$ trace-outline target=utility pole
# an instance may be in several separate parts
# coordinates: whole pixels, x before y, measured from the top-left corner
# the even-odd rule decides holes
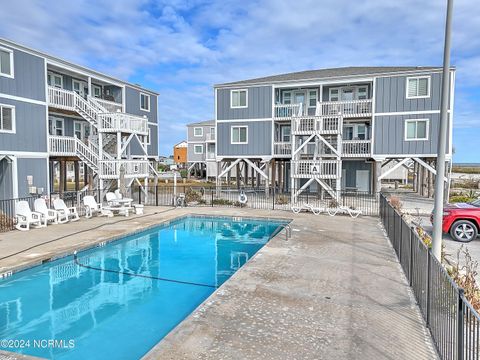
[[[447,8],[444,49],[442,82],[441,101],[440,123],[438,144],[437,165],[437,175],[435,181],[435,196],[432,245],[432,252],[437,259],[441,262],[442,232],[443,208],[444,200],[446,149],[448,122],[449,118],[448,109],[449,96],[450,62],[451,32],[453,5],[453,0],[447,0]]]

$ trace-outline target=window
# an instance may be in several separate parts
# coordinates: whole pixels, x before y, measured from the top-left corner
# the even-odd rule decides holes
[[[7,132],[14,133],[15,131],[15,108],[14,106],[4,105],[0,105],[0,132]]]
[[[247,98],[248,92],[247,90],[231,90],[231,108],[244,108],[248,107],[248,102]]]
[[[13,57],[13,51],[5,48],[0,48],[0,75],[3,76],[13,78],[14,76],[14,69],[13,64],[14,66]]]
[[[357,136],[358,140],[365,140],[366,138],[366,125],[362,124],[358,124],[360,125],[357,125]]]
[[[353,140],[354,136],[354,129],[353,125],[348,125],[343,127],[343,140]]]
[[[308,93],[308,107],[316,107],[317,101],[317,90],[309,90]]]
[[[51,116],[49,118],[49,127],[50,135],[63,136],[64,134],[64,123],[63,118],[59,118]]]
[[[150,111],[150,96],[146,94],[140,93],[140,106],[141,110],[148,111]]]
[[[420,140],[428,140],[428,135],[429,119],[414,119],[412,120],[406,120],[405,125],[405,141]]]
[[[63,76],[61,75],[49,72],[47,76],[47,79],[48,85],[53,86],[59,88],[63,88]]]
[[[203,145],[194,145],[194,153],[197,154],[203,154]]]
[[[329,101],[339,101],[339,89],[337,88],[334,89],[330,88],[329,91]]]
[[[357,87],[357,91],[356,98],[359,100],[366,100],[368,95],[367,94],[367,87],[365,86],[359,86],[361,87]]]
[[[290,142],[291,127],[289,126],[281,126],[280,131],[281,129],[281,141],[284,142]]]
[[[231,143],[234,144],[247,144],[248,142],[248,135],[247,126],[233,126],[231,129]]]
[[[197,137],[202,137],[203,135],[203,128],[201,127],[195,127],[194,130],[194,136]]]
[[[101,86],[95,85],[92,84],[93,96],[97,98],[101,98],[102,96],[102,90]]]
[[[291,92],[289,91],[287,92],[283,92],[283,104],[291,104]]]
[[[406,95],[407,99],[424,98],[430,97],[430,77],[426,76],[427,77],[417,77],[413,78],[411,77],[407,78],[407,91]]]

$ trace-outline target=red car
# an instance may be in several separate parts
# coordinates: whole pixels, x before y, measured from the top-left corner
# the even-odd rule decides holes
[[[444,206],[442,229],[444,233],[449,233],[454,240],[462,242],[469,242],[473,240],[478,236],[480,228],[480,198],[470,203],[466,203],[448,204]]]

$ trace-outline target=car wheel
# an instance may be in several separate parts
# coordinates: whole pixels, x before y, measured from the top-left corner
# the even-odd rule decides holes
[[[459,220],[454,223],[451,228],[450,234],[454,240],[462,242],[469,242],[475,239],[478,234],[478,230],[475,224],[470,221],[466,220]]]

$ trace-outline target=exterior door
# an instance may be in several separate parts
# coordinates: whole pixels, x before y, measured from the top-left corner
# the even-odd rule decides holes
[[[72,82],[73,91],[74,91],[78,94],[84,98],[86,97],[86,93],[85,90],[87,87],[87,83],[85,82],[73,79]]]
[[[75,137],[76,137],[84,142],[86,142],[90,134],[90,128],[89,124],[85,122],[75,121],[74,124],[74,131]]]
[[[62,118],[58,118],[50,116],[49,119],[49,125],[50,135],[61,136],[65,135],[64,134],[64,122]]]
[[[305,115],[306,111],[306,99],[305,92],[303,91],[298,91],[294,93],[294,103],[297,104],[302,104],[302,110]]]
[[[357,170],[356,173],[356,185],[357,191],[365,192],[369,192],[369,179],[370,171],[368,170]]]

